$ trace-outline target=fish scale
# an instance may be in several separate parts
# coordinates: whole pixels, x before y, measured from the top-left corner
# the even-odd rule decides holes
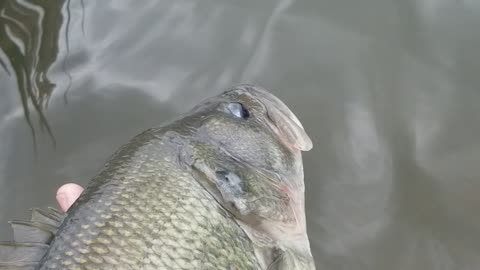
[[[65,214],[52,209],[46,211],[33,210],[31,222],[12,222],[15,242],[0,244],[0,269],[67,269],[100,269],[257,270],[314,270],[306,229],[303,202],[303,170],[300,151],[311,149],[311,142],[296,118],[283,103],[264,90],[253,86],[244,85],[236,87],[202,103],[177,120],[163,126],[146,130],[119,149],[90,182],[82,194]]]
[[[235,266],[239,269],[257,269],[254,254],[234,246],[223,245],[225,239],[244,239],[240,241],[245,247],[252,244],[243,232],[228,216],[225,212],[219,212],[211,197],[190,175],[175,172],[182,169],[174,164],[161,165],[162,156],[170,151],[170,147],[163,147],[164,143],[153,141],[144,146],[150,154],[141,164],[137,158],[132,170],[119,170],[123,172],[131,172],[122,176],[122,184],[115,189],[120,191],[116,197],[108,200],[112,202],[109,208],[96,208],[96,205],[84,205],[82,211],[96,214],[96,225],[88,219],[89,228],[82,228],[82,222],[78,220],[67,228],[72,231],[87,231],[96,233],[93,238],[90,234],[75,234],[63,241],[61,234],[52,245],[50,251],[62,254],[58,259],[52,258],[44,261],[43,269],[53,269],[60,266],[64,269],[105,269],[111,264],[103,258],[107,250],[120,257],[122,264],[115,269],[127,269],[140,266],[161,269],[228,269],[227,267]],[[101,175],[111,174],[110,170],[114,171],[117,163],[110,164]],[[204,241],[197,241],[197,245],[182,245],[182,241],[190,240],[194,243],[198,238]],[[211,255],[206,263],[202,254],[204,250],[210,250]],[[110,240],[114,245],[105,246],[97,238]],[[151,202],[147,204],[139,204],[137,194],[142,194],[143,200]],[[68,244],[79,239],[81,244],[74,247]],[[175,178],[167,177],[160,172],[169,171]],[[140,170],[143,179],[142,186],[138,186]],[[120,179],[114,172],[109,179]],[[81,212],[72,215],[72,218],[82,216]],[[126,147],[123,151],[132,153],[132,149]],[[113,214],[101,217],[105,211]],[[132,227],[143,232],[141,236]],[[180,198],[174,194],[184,195]],[[152,239],[145,243],[144,239]],[[81,198],[78,203],[86,199]]]

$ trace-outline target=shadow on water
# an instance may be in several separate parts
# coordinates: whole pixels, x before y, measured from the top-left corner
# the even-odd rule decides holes
[[[31,130],[34,147],[36,151],[36,132],[32,122],[33,112],[38,116],[40,131],[47,132],[55,147],[55,138],[44,112],[47,107],[55,85],[47,76],[50,66],[56,61],[59,49],[59,37],[61,27],[65,19],[62,14],[62,9],[66,1],[61,0],[47,0],[31,2],[12,0],[0,1],[0,48],[6,58],[0,58],[0,64],[8,76],[15,76],[19,95],[22,103],[25,118]],[[68,35],[68,31],[64,32]]]

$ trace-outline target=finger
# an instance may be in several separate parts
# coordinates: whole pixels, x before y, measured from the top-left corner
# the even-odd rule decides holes
[[[78,198],[83,191],[82,187],[76,184],[72,183],[69,183],[62,186],[57,190],[56,197],[58,203],[61,208],[65,213]]]

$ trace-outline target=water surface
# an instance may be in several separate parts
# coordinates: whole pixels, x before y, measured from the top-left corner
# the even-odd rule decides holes
[[[26,218],[29,208],[55,205],[54,196],[57,187],[68,180],[86,184],[115,149],[142,130],[172,118],[202,100],[238,83],[257,83],[271,90],[289,105],[304,124],[314,143],[314,150],[305,154],[308,227],[318,270],[361,269],[463,270],[480,268],[480,199],[480,75],[480,5],[475,1],[420,0],[307,0],[223,1],[217,0],[133,1],[43,1],[5,0],[0,2],[0,235],[3,240],[10,236],[6,220]]]

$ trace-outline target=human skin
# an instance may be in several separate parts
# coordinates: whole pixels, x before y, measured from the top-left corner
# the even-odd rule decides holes
[[[69,184],[65,184],[58,189],[56,195],[56,199],[62,211],[65,212],[70,208],[72,204],[76,201],[83,191],[84,189],[80,185],[72,183],[67,183]]]

